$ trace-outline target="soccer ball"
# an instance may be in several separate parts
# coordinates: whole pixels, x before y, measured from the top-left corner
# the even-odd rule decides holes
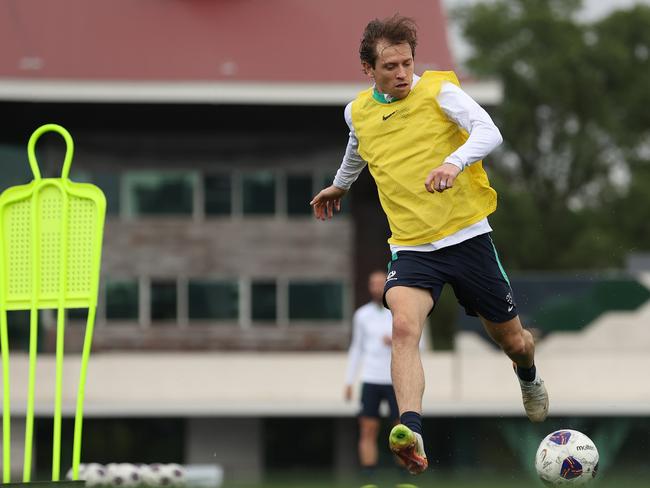
[[[108,482],[111,486],[120,487],[134,487],[140,485],[142,482],[138,467],[130,463],[112,463],[107,465],[108,478]]]
[[[185,473],[184,469],[181,465],[174,463],[168,464],[161,464],[160,469],[159,481],[160,485],[171,486],[183,486],[185,483]]]
[[[108,474],[106,468],[102,464],[94,463],[82,464],[79,465],[79,480],[85,480],[85,485],[89,487],[108,485]],[[72,468],[71,467],[66,476],[66,479],[72,480],[73,476]]]
[[[146,465],[142,469],[144,483],[149,486],[164,486],[168,487],[177,486],[183,486],[185,483],[185,470],[181,465],[173,463],[166,464],[155,463],[155,464]]]
[[[535,465],[538,476],[548,486],[561,486],[566,485],[579,486],[587,484],[596,476],[598,469],[599,454],[595,445],[589,437],[579,431],[567,429],[561,429],[550,434],[544,438],[540,444],[536,454]]]
[[[139,466],[139,470],[142,481],[145,486],[150,486],[152,487],[160,485],[159,480],[157,474],[159,464],[151,465],[143,464]]]

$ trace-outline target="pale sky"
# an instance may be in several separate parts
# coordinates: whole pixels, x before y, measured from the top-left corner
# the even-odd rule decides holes
[[[625,9],[637,4],[641,4],[650,5],[650,0],[583,0],[583,8],[578,16],[578,20],[589,22],[605,16],[614,10]],[[460,65],[467,57],[469,53],[469,48],[462,38],[459,28],[450,19],[448,26],[448,35],[452,52],[456,60]],[[446,10],[459,6],[483,2],[488,2],[491,0],[441,0]]]

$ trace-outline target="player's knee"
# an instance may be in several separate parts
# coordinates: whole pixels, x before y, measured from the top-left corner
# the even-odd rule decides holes
[[[509,356],[523,356],[527,354],[527,346],[525,340],[521,334],[514,334],[505,338],[501,345],[501,346],[505,353]]]
[[[393,340],[399,342],[419,342],[419,335],[418,324],[404,314],[396,314],[393,318]]]
[[[362,425],[360,431],[360,437],[366,440],[375,440],[378,435],[378,430],[380,430],[373,425],[367,425],[369,424],[365,425]]]

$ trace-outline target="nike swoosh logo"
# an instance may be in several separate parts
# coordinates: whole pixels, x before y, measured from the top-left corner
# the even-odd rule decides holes
[[[508,312],[511,312],[513,310],[514,306],[509,306],[508,308]]]
[[[393,112],[387,115],[385,115],[381,118],[385,121],[386,120],[396,113],[396,111]]]

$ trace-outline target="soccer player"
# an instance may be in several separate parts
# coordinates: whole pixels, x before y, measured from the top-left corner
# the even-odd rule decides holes
[[[380,403],[387,402],[389,409],[390,420],[396,425],[399,420],[399,412],[391,378],[391,370],[392,317],[390,311],[384,307],[382,302],[386,275],[384,271],[376,270],[369,275],[368,285],[371,301],[358,309],[354,314],[352,339],[349,350],[345,382],[344,399],[349,402],[352,398],[353,386],[360,369],[361,389],[361,410],[358,417],[359,427],[358,453],[363,476],[369,479],[374,477],[378,459],[377,441],[380,428]],[[420,348],[424,345],[421,339]]]
[[[391,228],[390,246],[392,257],[384,292],[384,301],[392,314],[392,378],[399,406],[401,424],[394,427],[389,438],[390,448],[403,460],[408,471],[414,474],[422,473],[428,465],[423,443],[421,418],[424,375],[418,345],[426,317],[431,312],[444,284],[449,283],[468,314],[478,316],[487,332],[512,361],[520,384],[525,412],[532,422],[542,422],[548,413],[548,394],[534,364],[534,337],[521,325],[510,285],[491,238],[491,228],[487,218],[497,208],[496,192],[491,188],[481,160],[503,141],[500,133],[487,113],[461,89],[453,72],[427,71],[420,76],[414,75],[414,58],[417,41],[416,27],[413,20],[396,15],[388,19],[371,21],[364,30],[360,47],[361,64],[365,72],[374,82],[374,86],[362,92],[344,110],[350,133],[345,155],[332,185],[319,192],[311,202],[315,218],[329,220],[340,207],[342,198],[367,164],[376,183],[381,204]]]

